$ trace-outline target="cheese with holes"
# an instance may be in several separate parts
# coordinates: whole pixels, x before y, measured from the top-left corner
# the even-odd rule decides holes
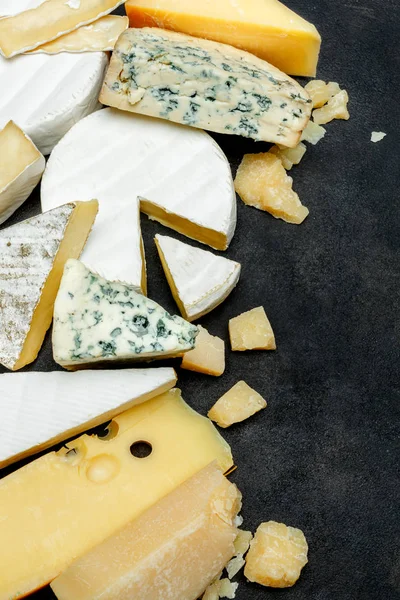
[[[123,283],[106,280],[90,270],[81,262],[72,259],[67,261],[54,307],[53,342],[54,361],[68,369],[76,369],[96,363],[105,363],[145,360],[178,356],[194,348],[198,329],[180,317],[170,315],[159,305],[136,291],[134,287]]]
[[[307,92],[295,81],[268,63],[250,54],[226,45],[156,28],[130,29],[123,33],[116,44],[100,97],[102,103],[114,107],[220,133],[240,135],[258,140],[280,143],[292,147],[297,144],[310,116],[312,104]]]
[[[184,3],[180,0],[128,0],[125,6],[132,27],[158,27],[178,31],[195,36],[229,44],[248,51],[271,63],[286,73],[301,76],[315,76],[321,40],[319,33],[313,25],[276,0],[220,0],[213,2],[202,0],[188,0]]]
[[[0,363],[10,370],[18,370],[35,360],[52,320],[54,302],[60,282],[65,262],[70,257],[79,257],[88,236],[97,213],[98,205],[95,201],[71,203],[29,219],[4,230],[0,231]]]
[[[111,425],[111,439],[85,435],[70,443],[57,453],[52,452],[38,459],[0,481],[0,504],[1,508],[0,531],[0,562],[1,566],[0,599],[20,598],[52,581],[74,561],[138,516],[215,459],[224,473],[233,465],[229,446],[218,433],[210,421],[194,411],[182,400],[179,390],[173,390],[127,411],[114,419]],[[136,442],[146,442],[152,453],[145,458],[139,458],[133,455]],[[19,538],[25,543],[14,543]]]
[[[196,340],[194,349],[184,354],[180,368],[215,376],[219,376],[223,374],[225,370],[225,344],[223,340],[216,336],[212,336],[204,327],[198,326],[199,333]]]
[[[117,415],[172,388],[176,382],[176,374],[172,368],[138,369],[84,371],[75,373],[57,372],[29,372],[0,375],[0,468],[43,450],[113,418]]]
[[[97,597],[106,600],[131,600],[135,598],[142,600],[164,600],[168,599],[191,600],[199,597],[210,582],[218,575],[234,552],[234,542],[237,532],[233,522],[241,503],[241,495],[237,488],[225,478],[217,465],[213,463],[189,479],[135,520],[76,561],[50,585],[59,600],[92,600]]]
[[[27,135],[11,120],[0,133],[0,224],[7,220],[23,203],[29,196],[40,180],[45,167],[45,159]]]
[[[259,350],[276,350],[276,345],[274,332],[263,307],[258,307],[247,311],[229,320],[229,331],[232,349],[234,351]]]
[[[168,236],[156,235],[155,241],[165,274],[175,300],[183,317],[190,321],[196,320],[208,313],[224,301],[236,286],[240,277],[241,265],[236,262],[184,243]]]
[[[208,417],[215,422],[221,427],[225,428],[239,422],[242,422],[266,407],[267,403],[262,396],[243,381],[239,381],[217,401],[208,413]]]

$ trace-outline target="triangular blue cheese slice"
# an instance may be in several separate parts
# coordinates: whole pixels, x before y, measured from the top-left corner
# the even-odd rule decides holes
[[[138,293],[133,286],[119,282],[108,281],[90,270],[78,260],[69,260],[66,264],[54,311],[53,344],[54,361],[68,369],[76,369],[98,363],[147,360],[180,356],[194,347],[198,329],[180,317],[171,315],[155,302]]]

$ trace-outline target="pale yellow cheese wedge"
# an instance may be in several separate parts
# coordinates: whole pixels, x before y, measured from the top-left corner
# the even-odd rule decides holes
[[[196,339],[196,344],[194,349],[184,354],[181,367],[185,369],[215,376],[219,376],[223,374],[225,370],[225,344],[223,340],[216,336],[212,336],[206,329],[199,325],[199,333]]]
[[[311,80],[305,87],[313,103],[313,107],[316,108],[321,107],[328,102],[330,98],[340,92],[340,87],[338,83],[334,82],[325,83],[324,81],[320,80]]]
[[[60,37],[82,26],[90,23],[108,14],[124,2],[120,0],[47,0],[37,7],[0,20],[0,53],[8,58],[35,48]]]
[[[274,332],[263,307],[258,307],[241,314],[229,320],[229,329],[232,351],[261,350],[276,350],[276,345]]]
[[[350,116],[347,106],[349,99],[348,94],[346,90],[342,90],[332,97],[330,99],[323,107],[313,111],[313,121],[319,125],[328,123],[335,119],[348,120]]]
[[[244,421],[266,407],[267,403],[262,396],[243,381],[239,381],[215,403],[208,413],[208,417],[217,423],[221,428],[226,428],[236,423]]]
[[[326,129],[314,122],[310,120],[307,125],[307,126],[303,132],[301,138],[302,141],[305,141],[315,145],[325,136]]]
[[[294,75],[315,76],[321,40],[320,36],[314,25],[308,22],[277,0],[194,0],[128,0],[125,4],[131,27],[159,27],[229,44],[248,51],[271,63],[286,73]]]
[[[85,435],[70,443],[58,453],[52,452],[38,459],[0,481],[0,504],[1,508],[0,529],[0,562],[1,568],[0,599],[20,598],[52,581],[74,561],[113,534],[211,462],[216,461],[223,473],[232,467],[232,456],[228,445],[219,434],[211,422],[194,411],[182,400],[179,390],[173,390],[132,409],[115,418],[108,429],[109,435],[103,438]]]
[[[291,170],[292,166],[300,163],[303,157],[306,152],[306,145],[300,142],[295,148],[287,148],[283,146],[274,145],[269,151],[270,153],[275,155],[281,160],[282,164],[286,170]]]
[[[233,522],[241,504],[241,495],[237,488],[226,479],[214,462],[186,481],[135,520],[130,522],[117,533],[78,559],[50,585],[59,600],[92,600],[100,597],[104,600],[131,600],[135,598],[142,600],[164,600],[168,598],[179,600],[192,600],[199,597],[212,580],[216,577],[235,552],[234,545],[237,530]]]

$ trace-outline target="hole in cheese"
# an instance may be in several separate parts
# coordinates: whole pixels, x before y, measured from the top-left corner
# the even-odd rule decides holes
[[[138,441],[133,443],[130,447],[130,451],[132,455],[136,458],[146,458],[151,455],[151,454],[153,450],[152,446],[149,442],[143,441]]]

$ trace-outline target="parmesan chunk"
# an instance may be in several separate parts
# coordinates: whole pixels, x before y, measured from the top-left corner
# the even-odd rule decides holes
[[[219,597],[222,598],[234,599],[236,595],[236,592],[238,588],[239,583],[232,583],[229,579],[225,578],[220,580],[219,585]]]
[[[305,87],[312,101],[314,109],[321,107],[328,102],[330,98],[340,92],[340,87],[338,83],[334,82],[325,83],[324,81],[318,80],[311,80]]]
[[[325,136],[326,129],[314,122],[310,120],[302,134],[301,139],[303,141],[305,141],[315,145]]]
[[[384,138],[387,134],[383,132],[377,132],[373,131],[371,134],[371,142],[376,143],[384,139]]]
[[[326,105],[318,109],[313,111],[313,119],[316,124],[325,124],[335,119],[348,120],[350,117],[347,107],[349,99],[348,94],[346,90],[342,90],[331,98]]]
[[[281,146],[276,145],[271,148],[269,152],[277,156],[281,161],[283,165],[286,170],[290,170],[293,166],[299,164],[303,157],[306,152],[306,145],[300,142],[295,148],[288,148]]]
[[[245,559],[243,558],[243,554],[238,556],[234,557],[228,564],[226,568],[228,575],[229,579],[231,579],[242,569],[245,564]]]
[[[229,331],[232,349],[234,351],[259,350],[276,350],[276,345],[274,332],[263,307],[257,307],[229,320]]]
[[[266,402],[262,396],[243,381],[240,381],[221,397],[210,410],[208,414],[209,418],[217,423],[221,428],[226,428],[236,423],[244,421],[267,406]]]
[[[238,534],[234,543],[236,552],[236,556],[240,555],[244,555],[248,551],[251,541],[253,537],[250,531],[239,530]]]
[[[223,340],[217,336],[213,336],[204,328],[198,325],[199,333],[196,340],[194,349],[184,354],[181,367],[185,369],[215,376],[219,376],[223,374],[225,370],[225,344]]]

